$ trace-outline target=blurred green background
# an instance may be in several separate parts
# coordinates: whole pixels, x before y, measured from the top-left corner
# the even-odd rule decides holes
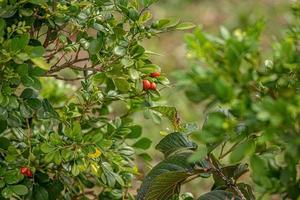
[[[214,34],[218,34],[220,26],[224,26],[231,30],[244,27],[259,19],[265,19],[266,25],[262,39],[262,49],[269,48],[271,42],[275,39],[274,37],[282,35],[282,28],[286,27],[291,17],[289,10],[291,1],[287,0],[161,0],[151,8],[154,14],[154,18],[179,18],[183,21],[188,21],[203,27],[205,31]],[[188,69],[189,63],[187,58],[184,37],[185,32],[178,31],[176,32],[169,32],[145,42],[147,49],[162,55],[153,57],[154,62],[160,65],[163,73],[167,74],[171,81],[171,88],[164,89],[162,94],[163,98],[162,103],[172,106],[174,106],[178,109],[180,118],[186,122],[196,122],[200,127],[203,120],[203,109],[201,105],[194,105],[186,99],[185,95],[180,91],[178,86],[172,75],[177,71]],[[136,120],[141,122],[144,126],[144,135],[154,140],[150,153],[154,159],[152,165],[159,161],[162,156],[153,148],[162,137],[159,131],[170,131],[171,127],[168,123],[163,121],[162,125],[156,124],[149,120],[145,120],[141,113],[136,116]],[[210,185],[209,181],[204,183],[198,180],[196,180],[185,186],[184,190],[187,188],[197,196],[208,189]],[[150,166],[145,164],[144,162],[140,162],[139,166],[142,176],[146,173]]]

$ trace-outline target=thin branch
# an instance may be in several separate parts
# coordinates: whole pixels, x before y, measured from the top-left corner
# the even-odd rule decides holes
[[[223,154],[219,156],[219,159],[223,159],[225,157],[230,153],[231,153],[231,152],[236,146],[240,144],[241,141],[238,142],[236,142],[233,146],[232,145],[230,149]]]
[[[81,59],[76,59],[72,61],[67,62],[59,66],[53,65],[49,71],[48,70],[47,74],[51,74],[55,72],[57,72],[63,69],[68,68],[72,68],[72,67],[78,70],[79,68],[82,69],[84,69],[73,65],[74,64],[80,62],[86,61],[90,59],[88,58],[83,58]]]
[[[215,166],[212,161],[210,155],[209,155],[207,159],[207,160],[210,165],[212,170],[221,178],[225,181],[227,186],[235,191],[238,196],[243,200],[247,200],[244,195],[238,187],[233,180],[225,176],[222,171],[219,167],[220,166]]]
[[[69,78],[62,77],[56,74],[50,74],[48,75],[44,75],[44,77],[52,77],[59,80],[70,81],[74,81],[86,79],[83,77]]]

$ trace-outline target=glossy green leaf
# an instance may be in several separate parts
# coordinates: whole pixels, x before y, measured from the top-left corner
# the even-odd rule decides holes
[[[151,144],[152,144],[152,140],[151,140],[148,138],[141,138],[141,139],[137,141],[137,142],[132,145],[134,148],[144,149],[145,150],[149,148],[150,148]]]
[[[45,200],[49,200],[49,195],[47,191],[44,187],[40,186],[39,187],[38,185],[34,187],[33,190],[33,195],[34,199]]]
[[[170,154],[175,153],[181,150],[188,150],[186,149],[196,150],[197,148],[197,144],[196,144],[189,139],[187,135],[183,133],[176,132],[174,133],[169,134],[165,137],[157,144],[155,148],[160,151],[166,156],[164,157],[168,157]]]
[[[128,80],[127,80],[123,78],[118,78],[114,79],[114,82],[116,86],[120,91],[126,93],[124,92],[128,92],[130,88],[130,84],[129,84]]]

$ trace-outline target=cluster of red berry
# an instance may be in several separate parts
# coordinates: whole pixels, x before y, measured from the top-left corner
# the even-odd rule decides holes
[[[148,81],[150,80],[144,79],[143,82],[143,90],[156,90],[156,83],[152,82]],[[153,72],[155,73],[151,73],[150,76],[150,77],[155,78],[160,76],[160,72]]]
[[[21,174],[28,177],[32,177],[32,173],[30,169],[31,168],[25,167],[21,167],[20,170]]]

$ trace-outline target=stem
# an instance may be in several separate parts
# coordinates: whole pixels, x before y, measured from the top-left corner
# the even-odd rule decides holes
[[[231,152],[236,146],[240,144],[241,141],[240,141],[238,142],[237,142],[232,146],[231,147],[228,151],[223,154],[222,153],[219,157],[219,159],[223,159],[225,157],[230,153],[231,153]]]
[[[225,141],[222,146],[221,149],[219,157],[219,160],[223,154],[225,146],[226,146],[226,141]]]
[[[209,155],[207,159],[207,160],[210,165],[212,170],[220,177],[225,181],[227,186],[235,191],[236,194],[243,200],[247,200],[244,195],[238,187],[233,180],[225,176],[222,171],[219,167],[220,166],[215,166],[212,161],[210,155]]]

